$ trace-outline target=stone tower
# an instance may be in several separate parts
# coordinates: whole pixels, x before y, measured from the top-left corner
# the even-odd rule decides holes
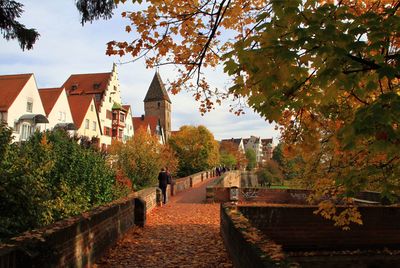
[[[164,132],[165,132],[165,137],[167,141],[171,134],[171,101],[166,90],[158,71],[157,71],[154,76],[146,95],[144,101],[145,116],[156,116],[159,120]]]

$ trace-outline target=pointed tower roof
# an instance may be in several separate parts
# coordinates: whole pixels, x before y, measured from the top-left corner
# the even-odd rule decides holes
[[[166,90],[161,78],[158,72],[156,72],[151,83],[147,93],[145,97],[144,102],[165,100],[171,103],[171,101]]]

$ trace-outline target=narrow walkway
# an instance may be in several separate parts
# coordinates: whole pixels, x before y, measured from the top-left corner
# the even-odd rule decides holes
[[[155,208],[148,216],[147,222],[145,228],[134,227],[118,242],[116,246],[110,249],[95,267],[200,267],[232,267],[232,264],[224,247],[219,231],[220,225],[219,204],[207,204],[204,202],[205,198],[205,187],[214,179],[210,179],[193,188],[172,197],[168,203],[162,207]]]

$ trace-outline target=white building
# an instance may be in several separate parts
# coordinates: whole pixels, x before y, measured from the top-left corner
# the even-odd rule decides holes
[[[45,115],[45,113],[37,87],[36,81],[33,74],[19,74],[15,75],[6,75],[0,76],[0,120],[7,123],[9,127],[13,128],[14,141],[23,141],[28,139],[34,131],[42,131],[46,129],[46,126],[49,122]]]
[[[122,137],[121,129],[123,129],[124,125],[113,125],[113,110],[117,107],[121,107],[120,87],[119,86],[118,75],[116,69],[116,65],[114,64],[112,71],[107,73],[79,74],[71,75],[63,85],[67,92],[68,96],[79,95],[88,95],[93,97],[96,107],[101,128],[102,134],[100,141],[102,148],[106,148],[111,144],[113,136],[118,139]],[[121,116],[119,112],[117,116]]]
[[[73,124],[73,120],[65,89],[63,88],[44,88],[39,90],[39,94],[47,117],[50,123],[46,125],[46,128],[51,130],[56,127],[63,128],[67,130],[75,130],[75,126]]]
[[[123,105],[122,108],[126,111],[125,126],[123,136],[123,142],[125,142],[129,139],[133,137],[134,133],[134,129],[132,117],[132,110],[130,105]]]
[[[80,136],[89,138],[95,144],[100,145],[100,141],[102,134],[99,121],[95,103],[92,95],[72,95],[68,96],[68,100],[72,115],[74,124],[77,130],[76,133]]]
[[[261,162],[263,157],[263,149],[260,137],[252,136],[250,138],[246,139],[244,139],[244,146],[246,150],[250,148],[253,149],[256,155],[256,160],[257,162]]]

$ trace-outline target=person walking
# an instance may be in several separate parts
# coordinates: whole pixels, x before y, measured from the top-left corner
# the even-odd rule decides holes
[[[161,189],[163,197],[163,203],[166,204],[167,199],[166,192],[168,181],[168,175],[164,168],[161,168],[161,170],[158,176],[159,186],[160,190]]]

